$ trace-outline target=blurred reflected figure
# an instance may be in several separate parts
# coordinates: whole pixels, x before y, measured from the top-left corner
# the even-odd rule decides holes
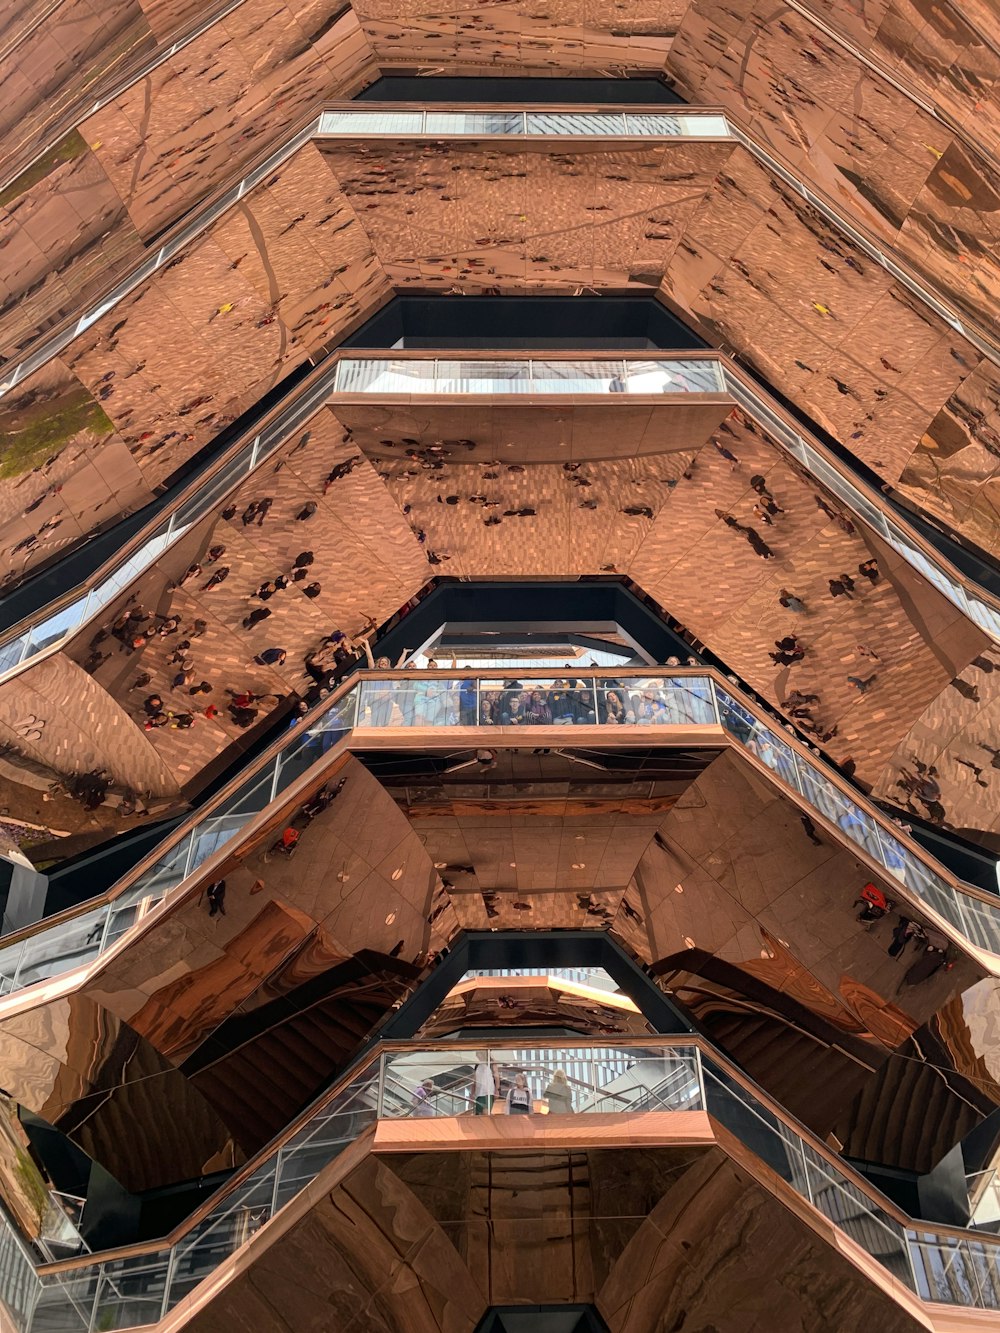
[[[415,1089],[411,1097],[412,1113],[412,1118],[433,1118],[435,1114],[432,1102],[433,1092],[433,1085],[431,1079],[424,1079],[420,1085]]]
[[[572,1092],[565,1071],[559,1067],[554,1073],[543,1094],[548,1106],[550,1114],[570,1114],[574,1112]]]

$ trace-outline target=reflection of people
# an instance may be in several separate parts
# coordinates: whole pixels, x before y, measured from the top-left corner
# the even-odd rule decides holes
[[[855,900],[852,906],[862,905],[862,910],[855,918],[860,922],[872,922],[880,919],[887,915],[893,908],[894,904],[877,886],[869,882],[864,887],[859,898]]]
[[[299,839],[299,832],[293,826],[288,826],[283,831],[281,837],[269,848],[268,856],[275,853],[280,853],[288,857],[292,856],[297,846]]]
[[[928,928],[925,931],[925,946],[915,962],[911,964],[904,977],[902,984],[908,986],[916,985],[926,980],[941,968],[947,964],[948,942],[940,933]]]
[[[473,1092],[476,1115],[487,1115],[491,1113],[496,1093],[496,1081],[495,1068],[489,1061],[487,1052],[481,1050],[477,1055],[477,1062],[474,1073],[473,1084]]]
[[[513,1084],[507,1093],[506,1102],[508,1115],[523,1115],[532,1113],[532,1099],[526,1076],[523,1072],[518,1072],[515,1076]]]
[[[433,1082],[429,1079],[424,1079],[420,1085],[414,1089],[411,1099],[413,1118],[433,1118],[435,1113],[431,1101],[433,1094]]]
[[[225,903],[226,883],[224,879],[220,879],[209,885],[206,892],[210,916],[225,915]]]
[[[574,1112],[572,1093],[565,1071],[559,1067],[554,1073],[543,1095],[548,1105],[550,1114],[570,1114]]]

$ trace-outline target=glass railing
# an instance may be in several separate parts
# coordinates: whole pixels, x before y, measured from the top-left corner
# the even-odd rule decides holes
[[[706,1111],[762,1163],[904,1285],[926,1300],[991,1309],[1000,1309],[1000,1244],[978,1234],[913,1225],[859,1177],[852,1176],[809,1132],[778,1111],[731,1066],[687,1037],[668,1037],[593,1044],[586,1041],[541,1042],[526,1040],[479,1047],[426,1042],[394,1043],[370,1055],[269,1150],[187,1225],[180,1237],[158,1249],[128,1252],[37,1271],[12,1222],[4,1217],[0,1232],[1,1295],[18,1333],[96,1333],[156,1323],[237,1252],[344,1151],[379,1120],[438,1120],[455,1117],[625,1115]],[[432,1129],[414,1136],[413,1147],[434,1145]]]
[[[106,951],[268,806],[291,784],[351,732],[357,696],[351,691],[338,697],[314,719],[296,725],[280,752],[272,756],[231,794],[191,823],[178,841],[172,841],[162,857],[127,884],[117,896],[47,925],[41,921],[28,936],[0,950],[0,996],[90,962]]]
[[[718,356],[684,358],[650,357],[599,359],[344,357],[318,375],[254,437],[244,442],[213,476],[198,485],[170,516],[152,530],[122,562],[71,602],[0,642],[0,682],[19,673],[39,655],[63,645],[103,610],[301,426],[331,395],[380,394],[502,395],[507,394],[728,394],[768,431],[778,444],[885,541],[963,613],[1000,643],[1000,613],[951,569],[920,546],[914,534],[881,507],[867,490],[836,468],[814,443],[795,429]]]
[[[912,530],[901,524],[884,504],[878,502],[872,492],[836,466],[811,440],[771,407],[766,399],[752,388],[740,374],[723,362],[721,369],[725,389],[748,414],[766,430],[776,443],[805,467],[817,482],[841,501],[954,605],[995,640],[1000,643],[1000,610],[985,600],[967,580],[963,580],[918,545]]]
[[[600,111],[489,109],[424,110],[408,108],[363,109],[338,109],[320,114],[318,137],[335,136],[394,137],[423,136],[454,138],[468,136],[506,137],[511,136],[647,138],[729,139],[734,137],[725,116],[711,111]]]
[[[951,878],[914,844],[904,842],[887,817],[834,778],[829,766],[792,740],[784,726],[753,705],[734,688],[709,674],[670,669],[659,672],[579,672],[568,678],[522,671],[518,676],[425,671],[357,673],[316,717],[295,726],[281,750],[269,756],[236,790],[194,820],[154,864],[140,872],[109,899],[47,924],[43,921],[0,951],[0,997],[98,958],[174,891],[318,760],[353,731],[352,748],[363,748],[363,732],[368,729],[513,728],[537,726],[654,727],[665,740],[664,727],[684,728],[684,744],[691,744],[691,726],[719,728],[726,738],[777,776],[812,812],[831,825],[975,947],[1000,955],[1000,901]]]
[[[480,394],[494,396],[509,394],[651,394],[655,395],[722,394],[727,393],[719,358],[689,359],[646,358],[616,359],[456,358],[442,359],[343,357],[338,363],[332,391],[337,394],[432,394],[449,395]]]

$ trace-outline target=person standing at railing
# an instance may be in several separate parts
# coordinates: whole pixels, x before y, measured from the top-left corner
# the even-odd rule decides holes
[[[382,689],[370,685],[363,695],[370,704],[371,713],[369,725],[376,727],[385,727],[391,723],[395,691],[393,687],[387,683]],[[372,652],[370,642],[366,636],[359,641],[364,651],[369,670],[393,670],[392,660],[384,656],[375,659]],[[402,666],[410,650],[404,649],[397,664],[397,669]]]
[[[496,1067],[489,1059],[487,1051],[479,1051],[473,1077],[474,1114],[478,1116],[491,1114],[497,1091],[497,1074]]]
[[[465,678],[459,684],[458,693],[459,715],[459,724],[463,726],[474,726],[477,722],[477,680],[470,678]]]
[[[549,1083],[544,1091],[543,1096],[548,1106],[550,1114],[570,1114],[574,1113],[572,1090],[569,1084],[565,1071],[560,1068],[555,1070]]]
[[[515,1074],[514,1081],[507,1094],[506,1101],[507,1115],[527,1115],[533,1112],[533,1104],[531,1092],[527,1082],[527,1077],[522,1071]]]
[[[412,1118],[433,1118],[435,1113],[432,1101],[434,1092],[432,1080],[428,1078],[415,1088],[411,1098],[412,1112]]]

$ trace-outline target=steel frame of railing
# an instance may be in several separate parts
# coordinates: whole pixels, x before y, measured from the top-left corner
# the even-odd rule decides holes
[[[147,569],[271,455],[331,397],[356,398],[357,390],[340,393],[341,367],[355,361],[441,366],[450,363],[447,357],[371,351],[362,356],[338,352],[298,389],[291,402],[275,410],[255,433],[238,442],[209,473],[192,484],[165,518],[158,518],[126,546],[127,555],[110,560],[89,578],[89,590],[74,589],[45,606],[44,611],[0,633],[0,685],[61,649]],[[551,366],[564,362],[593,367],[592,381],[603,393],[607,367],[624,368],[626,400],[636,401],[641,395],[627,393],[629,365],[713,365],[720,395],[725,394],[766,429],[781,449],[894,549],[962,613],[1000,643],[1000,601],[974,584],[914,531],[889,512],[879,493],[845,472],[837,459],[722,354],[708,349],[702,352],[664,352],[618,356],[553,351],[543,360]],[[480,360],[529,366],[543,358],[471,352],[449,359],[471,365]],[[714,391],[679,387],[677,398]],[[646,394],[655,404],[674,397],[673,389],[669,394]],[[571,393],[585,401],[578,384],[588,381],[582,376]],[[379,395],[389,401],[395,395],[386,392]]]
[[[78,1259],[37,1265],[7,1217],[0,1218],[0,1273],[18,1266],[21,1287],[33,1274],[37,1290],[27,1309],[11,1313],[18,1333],[74,1332],[65,1319],[65,1306],[76,1306],[80,1333],[107,1327],[135,1327],[118,1317],[113,1324],[100,1320],[101,1309],[123,1311],[136,1294],[125,1290],[129,1276],[152,1279],[152,1299],[139,1295],[144,1311],[159,1298],[157,1319],[169,1312],[174,1280],[184,1279],[177,1300],[219,1268],[338,1156],[340,1151],[386,1117],[388,1070],[402,1066],[434,1080],[434,1070],[469,1085],[473,1066],[484,1056],[491,1067],[550,1072],[566,1064],[591,1069],[591,1087],[576,1083],[594,1105],[579,1104],[575,1114],[619,1114],[603,1107],[610,1097],[621,1103],[625,1116],[699,1110],[736,1138],[762,1163],[767,1184],[776,1176],[925,1302],[1000,1309],[1000,1239],[960,1228],[922,1224],[907,1216],[702,1038],[691,1034],[598,1040],[588,1037],[534,1040],[528,1030],[520,1038],[486,1042],[416,1040],[379,1042],[343,1073],[337,1083],[166,1238]],[[644,1057],[663,1075],[658,1083],[621,1086],[621,1080],[642,1067]],[[291,1176],[292,1191],[282,1192],[281,1166],[311,1155],[307,1174]],[[44,1304],[60,1316],[54,1321],[36,1318],[44,1291],[58,1298]],[[353,1118],[330,1139],[315,1139],[340,1116]],[[761,1155],[761,1137],[779,1148],[779,1166]],[[405,1093],[393,1092],[390,1119],[398,1119]],[[872,1236],[891,1240],[891,1250],[873,1253]],[[192,1267],[199,1244],[208,1262],[197,1271]],[[212,1229],[222,1222],[229,1228],[212,1240]],[[736,1108],[737,1122],[727,1121],[726,1110]]]
[[[10,997],[33,985],[42,994],[51,980],[93,965],[106,950],[119,949],[155,924],[228,856],[228,837],[195,862],[197,840],[213,829],[212,821],[239,819],[238,804],[266,786],[267,798],[245,812],[228,836],[246,835],[273,816],[277,776],[286,767],[293,775],[279,793],[286,805],[315,781],[316,764],[329,768],[349,750],[366,748],[365,737],[392,734],[396,746],[405,735],[418,735],[420,747],[454,746],[456,735],[477,744],[523,744],[539,735],[539,728],[519,725],[480,726],[481,683],[477,685],[476,724],[467,726],[397,723],[390,711],[382,728],[371,726],[372,700],[391,698],[393,684],[409,687],[396,693],[404,699],[433,681],[457,687],[463,679],[486,683],[492,694],[502,683],[502,673],[411,671],[355,672],[327,701],[265,752],[251,769],[224,788],[214,803],[194,814],[107,894],[9,935],[0,951],[0,1018],[10,1006],[19,1010],[25,1001]],[[571,739],[604,746],[619,739],[667,742],[672,727],[689,744],[736,744],[739,752],[836,838],[850,843],[853,854],[898,886],[902,894],[990,972],[1000,971],[1000,898],[952,877],[876,808],[806,746],[714,670],[706,668],[630,669],[611,672],[592,669],[573,673],[577,679],[590,681],[594,718],[599,717],[600,694],[612,679],[624,691],[629,681],[645,681],[651,695],[674,682],[697,701],[698,710],[664,724],[553,726],[549,736],[564,745]],[[72,937],[72,956],[56,955],[62,967],[24,980],[24,965],[37,965],[31,942],[45,938],[67,940],[67,932],[90,925],[82,942]],[[551,688],[553,672],[521,671],[517,679],[536,682],[539,690]],[[300,773],[292,763],[312,746],[319,750]],[[136,914],[119,929],[110,929],[117,909]],[[441,691],[457,703],[458,689]],[[693,693],[684,681],[701,682]],[[46,965],[54,959],[51,950],[42,958]]]

